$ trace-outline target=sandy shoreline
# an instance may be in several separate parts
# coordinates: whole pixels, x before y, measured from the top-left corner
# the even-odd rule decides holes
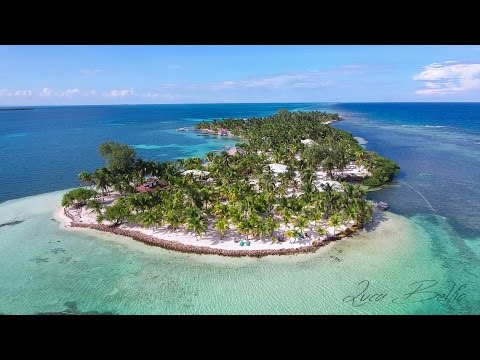
[[[154,230],[150,228],[146,229],[132,224],[123,224],[116,228],[111,227],[107,224],[97,224],[94,215],[88,210],[80,210],[81,217],[75,217],[76,222],[66,216],[62,207],[55,211],[54,216],[60,223],[62,228],[69,230],[83,230],[87,231],[94,230],[117,235],[126,236],[150,246],[155,246],[170,250],[189,253],[204,254],[209,254],[238,257],[240,256],[261,257],[269,255],[290,255],[300,253],[311,253],[333,241],[356,232],[352,226],[343,225],[336,228],[335,237],[315,236],[312,232],[312,238],[297,241],[293,243],[289,241],[272,243],[269,239],[262,239],[250,240],[250,246],[241,246],[233,240],[239,235],[230,231],[221,240],[218,232],[209,228],[204,236],[196,240],[194,235],[180,230],[176,231],[169,230],[163,227]],[[327,231],[332,236],[333,228],[329,227]]]

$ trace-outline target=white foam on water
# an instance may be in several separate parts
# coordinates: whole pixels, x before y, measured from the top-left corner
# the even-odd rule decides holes
[[[354,137],[355,141],[356,139],[357,141],[359,144],[359,145],[363,146],[367,144],[368,142],[368,141],[361,137]]]

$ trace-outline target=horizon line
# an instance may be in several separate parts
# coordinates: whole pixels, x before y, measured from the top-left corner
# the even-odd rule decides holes
[[[245,104],[358,104],[366,104],[368,103],[373,104],[396,103],[422,103],[426,104],[435,103],[480,103],[480,101],[342,101],[297,101],[293,102],[287,101],[289,102],[218,102],[186,103],[143,103],[105,104],[54,104],[44,105],[46,104],[38,105],[0,105],[0,109],[9,108],[24,108],[47,107],[68,107],[79,106],[77,107],[86,106],[134,106],[157,105],[212,105]]]

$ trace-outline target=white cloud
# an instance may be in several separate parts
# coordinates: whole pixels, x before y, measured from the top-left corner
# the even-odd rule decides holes
[[[292,73],[282,74],[267,76],[253,78],[244,80],[234,81],[228,80],[210,85],[212,90],[239,89],[259,88],[260,89],[284,89],[307,88],[313,89],[316,88],[321,88],[329,86],[331,82],[326,80],[327,76],[327,71],[310,71],[312,72]]]
[[[80,90],[78,88],[75,88],[71,89],[67,89],[64,94],[66,95],[64,96],[71,97],[80,93]]]
[[[30,90],[17,90],[16,92],[15,90],[14,96],[32,96],[32,91]]]
[[[339,80],[348,76],[359,75],[364,74],[366,68],[362,65],[354,64],[348,64],[321,70],[299,72],[262,76],[243,80],[235,81],[229,80],[217,83],[211,84],[210,88],[213,90],[236,89],[250,89],[254,88],[265,89],[297,89],[301,88],[308,89],[324,88],[333,85],[333,81]]]
[[[32,94],[33,94],[31,90],[18,90],[12,91],[5,89],[0,89],[0,96],[8,96],[13,97],[11,96],[21,97],[25,97],[32,96]]]
[[[162,83],[160,87],[163,89],[170,89],[177,88],[178,86],[178,84],[174,83],[164,83],[163,85]]]
[[[51,96],[53,92],[52,91],[51,89],[47,88],[43,88],[42,93],[41,91],[40,96]]]
[[[124,89],[120,90],[114,89],[107,92],[104,92],[103,95],[105,97],[121,97],[130,96],[135,94],[132,88],[130,89]]]
[[[446,61],[443,63],[433,63],[425,66],[423,71],[413,77],[413,80],[424,81],[425,88],[416,91],[416,94],[425,95],[443,95],[461,92],[463,92],[480,88],[480,64],[476,63],[459,63],[455,61]]]
[[[103,72],[103,70],[97,69],[82,69],[81,71],[80,69],[80,74],[84,76],[86,76],[98,74]]]
[[[176,64],[177,65],[169,65],[168,68],[174,70],[178,70],[184,68],[180,65]]]
[[[176,93],[164,93],[155,91],[152,91],[148,92],[139,94],[139,96],[151,99],[154,99],[164,101],[178,101],[182,99],[184,99],[184,95]]]
[[[153,92],[148,92],[141,95],[143,96],[151,98],[156,98],[161,96],[162,95],[161,93]]]

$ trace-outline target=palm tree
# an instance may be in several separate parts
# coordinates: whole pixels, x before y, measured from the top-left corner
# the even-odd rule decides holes
[[[262,237],[265,233],[265,228],[261,218],[255,213],[252,213],[249,218],[249,222],[251,226],[250,229],[250,233],[255,237]]]
[[[283,208],[280,213],[282,220],[285,224],[285,227],[289,227],[288,226],[293,216],[293,212],[289,209],[287,208]]]
[[[340,225],[342,221],[342,220],[339,214],[337,213],[335,213],[330,217],[329,222],[330,226],[334,227],[333,228],[333,236],[335,236],[335,233],[336,227]]]
[[[356,163],[361,166],[361,165],[365,165],[365,154],[363,150],[359,149],[357,149],[354,153]]]
[[[301,233],[304,233],[305,227],[306,229],[309,225],[309,219],[304,216],[300,216],[295,219],[295,226],[299,229]]]
[[[319,225],[316,228],[316,230],[320,236],[324,235],[326,234],[326,230],[323,226]]]
[[[358,205],[355,203],[350,203],[352,204],[347,204],[347,205],[344,211],[345,217],[350,220],[352,220],[356,223],[358,218],[359,208],[358,210]]]
[[[335,193],[336,193],[332,186],[331,185],[327,183],[324,187],[323,197],[327,216],[331,214],[332,209],[336,207],[337,203],[337,198]]]
[[[317,221],[321,220],[323,217],[323,213],[320,209],[316,208],[315,208],[313,212],[312,212],[310,216],[310,220],[314,221],[314,225],[316,228],[317,224]]]
[[[237,227],[240,233],[244,235],[248,241],[248,237],[251,232],[252,232],[253,228],[252,223],[247,219],[242,219],[237,225]]]
[[[170,224],[173,230],[176,231],[179,226],[183,223],[181,215],[179,210],[174,208],[175,209],[172,209],[166,213],[165,218],[166,222]]]
[[[159,218],[159,213],[155,211],[147,211],[141,214],[140,215],[140,220],[142,225],[146,227],[151,227],[154,232],[155,230],[156,225],[158,225],[160,219]]]
[[[84,171],[80,173],[79,172],[78,178],[81,186],[89,186],[93,185],[92,176],[93,175],[89,173]]]
[[[110,174],[109,170],[105,168],[101,168],[94,171],[94,172],[91,176],[91,181],[95,184],[96,188],[102,191],[102,197],[103,195],[104,197],[107,192],[110,185]]]
[[[299,234],[297,230],[293,229],[292,229],[284,232],[284,235],[290,238],[292,238],[295,240],[290,240],[290,243],[295,243],[297,239]]]
[[[271,236],[272,236],[272,233],[277,229],[279,224],[275,220],[273,216],[269,216],[265,219],[264,223],[265,227],[265,231]]]
[[[205,211],[208,207],[212,202],[214,198],[214,191],[209,187],[204,187],[200,189],[199,194],[201,198],[201,200],[205,205]]]
[[[234,204],[231,204],[228,208],[228,212],[229,216],[233,221],[234,223],[238,224],[242,221],[243,217],[243,212],[240,210],[241,209]]]
[[[93,209],[91,210],[97,214],[98,215],[96,216],[101,215],[101,211],[103,207],[99,201],[94,199],[90,199],[92,200],[88,200],[86,204],[88,208]]]
[[[222,203],[221,203],[218,202],[213,205],[213,213],[215,216],[222,217],[226,218],[228,214],[228,209],[229,209],[227,205]]]
[[[333,171],[335,167],[334,161],[333,161],[331,157],[326,157],[322,163],[322,167],[328,174],[331,179],[333,178]]]
[[[364,200],[359,203],[359,210],[356,218],[357,222],[360,226],[363,226],[367,220],[371,219],[371,218],[373,214],[373,206],[370,204],[365,200]]]
[[[220,240],[222,240],[224,236],[226,231],[229,229],[229,225],[228,222],[225,217],[222,217],[218,218],[215,224],[215,229],[219,231],[220,235]]]
[[[140,193],[138,194],[134,194],[127,197],[127,202],[131,211],[142,213],[149,207],[149,204],[150,194],[144,193]]]
[[[186,225],[185,229],[188,231],[192,231],[195,233],[195,237],[198,242],[198,237],[206,232],[207,227],[206,220],[205,218],[201,216],[196,215],[194,216],[188,216],[186,220]]]

